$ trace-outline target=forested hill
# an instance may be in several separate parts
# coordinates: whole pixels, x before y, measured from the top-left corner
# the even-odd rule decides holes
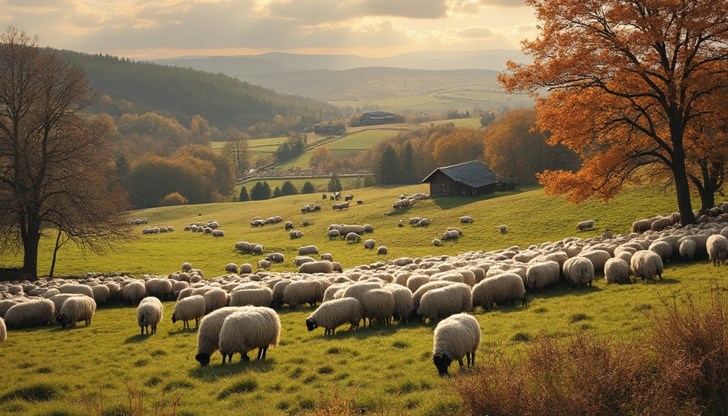
[[[243,130],[259,122],[269,122],[277,113],[283,116],[300,115],[305,122],[312,123],[338,114],[336,108],[326,103],[304,97],[278,94],[273,91],[235,79],[223,74],[214,74],[191,69],[172,67],[114,57],[54,50],[60,58],[85,70],[94,89],[100,97],[92,109],[115,115],[153,111],[160,111],[171,114],[185,124],[195,113],[203,116],[210,124],[221,129],[232,127]]]

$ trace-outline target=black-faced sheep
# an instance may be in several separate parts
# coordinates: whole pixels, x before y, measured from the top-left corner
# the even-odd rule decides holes
[[[265,359],[268,346],[275,346],[279,343],[281,328],[280,320],[275,310],[265,307],[251,307],[231,314],[224,319],[219,336],[219,350],[223,357],[222,364],[226,363],[226,356],[230,362],[235,353],[241,353],[241,361],[248,361],[247,352],[258,347],[258,360]]]
[[[475,363],[475,354],[479,346],[481,338],[481,330],[478,321],[473,317],[465,313],[460,313],[449,317],[439,322],[435,329],[433,337],[433,361],[440,375],[444,376],[448,374],[448,368],[453,361],[457,359],[462,369],[463,365],[463,357],[466,357],[468,366],[473,366]]]
[[[84,321],[86,325],[89,325],[96,310],[96,302],[94,299],[87,296],[76,296],[68,299],[64,302],[56,319],[61,324],[63,328],[70,326],[75,326],[76,322]]]
[[[325,331],[324,335],[334,335],[336,328],[345,323],[350,323],[350,329],[357,329],[362,318],[361,305],[357,299],[350,297],[333,299],[321,304],[306,320],[306,324],[308,331],[312,331],[318,327],[323,327]]]
[[[252,308],[250,307],[224,307],[206,315],[201,321],[198,329],[197,340],[198,349],[195,358],[203,367],[209,364],[211,356],[219,347],[219,342],[220,332],[224,322],[225,318],[234,313],[240,311],[244,308]]]

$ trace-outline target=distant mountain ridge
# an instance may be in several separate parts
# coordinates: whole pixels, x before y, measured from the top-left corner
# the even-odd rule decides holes
[[[190,57],[156,60],[155,63],[223,74],[286,94],[292,94],[329,100],[352,96],[363,97],[379,97],[428,94],[441,90],[450,90],[467,86],[497,86],[496,75],[505,69],[508,60],[527,64],[528,58],[518,50],[503,50],[416,52],[381,58],[371,58],[354,55],[334,55],[318,54],[314,55],[274,52],[257,55]]]

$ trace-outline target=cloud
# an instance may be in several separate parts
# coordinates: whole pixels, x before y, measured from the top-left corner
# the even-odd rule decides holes
[[[464,29],[458,30],[457,33],[460,37],[469,38],[479,38],[483,39],[486,38],[490,38],[495,34],[490,28],[486,27],[470,27]]]
[[[526,0],[480,0],[480,4],[484,6],[507,7],[526,7]]]
[[[265,8],[270,15],[278,17],[317,24],[326,22],[330,23],[372,17],[381,17],[385,16],[418,19],[433,19],[446,17],[447,7],[447,0],[419,0],[415,1],[369,0],[272,0]]]

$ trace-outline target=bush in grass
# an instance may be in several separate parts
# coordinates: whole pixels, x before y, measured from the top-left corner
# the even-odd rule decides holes
[[[314,186],[310,181],[306,181],[303,185],[301,191],[302,194],[310,194],[315,192],[316,191]]]
[[[482,360],[475,375],[458,379],[454,385],[469,413],[503,415],[549,415],[666,414],[676,415],[723,414],[728,413],[728,309],[725,295],[715,288],[709,296],[709,300],[700,302],[690,297],[680,302],[674,299],[664,300],[662,309],[648,318],[649,325],[643,340],[612,342],[585,332],[565,341],[542,337],[535,340],[512,361],[505,357],[490,356]]]
[[[272,197],[275,198],[279,197],[283,195],[280,187],[275,187],[272,194]]]
[[[188,200],[183,195],[178,192],[168,193],[159,203],[159,206],[175,206],[187,204]]]
[[[271,190],[269,184],[265,181],[261,182],[256,182],[256,183],[251,190],[250,194],[251,200],[265,200],[271,198]]]
[[[285,181],[282,185],[280,190],[282,195],[286,196],[287,195],[294,195],[298,193],[298,192],[295,186],[289,181]]]
[[[240,190],[240,192],[238,200],[240,202],[245,202],[250,200],[250,196],[249,195],[246,187],[244,186],[242,186]]]

